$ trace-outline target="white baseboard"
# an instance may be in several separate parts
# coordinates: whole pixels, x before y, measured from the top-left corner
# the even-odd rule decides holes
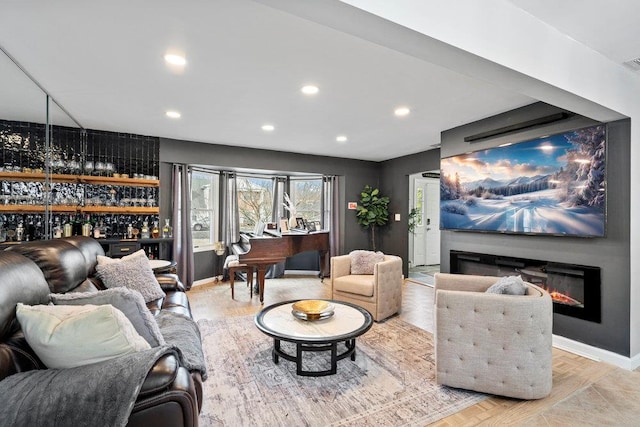
[[[320,271],[304,270],[285,270],[284,273],[285,275],[290,274],[295,275],[299,275],[318,276],[320,273]]]
[[[216,280],[216,277],[209,277],[211,278],[206,278],[197,280],[193,282],[192,287],[195,286],[203,285],[214,281]]]
[[[611,364],[627,370],[634,370],[640,367],[640,354],[630,358],[607,350],[602,349],[557,335],[553,335],[552,341],[554,347],[597,361]]]

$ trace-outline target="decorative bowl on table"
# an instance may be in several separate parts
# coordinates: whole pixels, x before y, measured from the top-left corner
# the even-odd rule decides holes
[[[335,306],[327,301],[321,300],[302,300],[292,304],[292,315],[298,319],[308,321],[328,319],[334,314]]]

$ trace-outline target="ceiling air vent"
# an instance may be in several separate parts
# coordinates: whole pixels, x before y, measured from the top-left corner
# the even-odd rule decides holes
[[[628,66],[630,68],[635,71],[640,71],[640,57],[633,59],[624,63],[624,65]]]
[[[518,132],[536,127],[545,125],[568,119],[575,115],[575,113],[563,112],[553,114],[519,123],[514,124],[496,129],[465,137],[464,138],[464,142],[474,143],[486,140],[487,139],[494,138]]]

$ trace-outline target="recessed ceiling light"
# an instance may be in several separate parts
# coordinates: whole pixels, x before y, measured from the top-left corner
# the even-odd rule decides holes
[[[340,135],[336,137],[336,141],[339,142],[346,142],[348,140],[347,136],[343,135]]]
[[[394,110],[394,114],[397,116],[405,116],[409,114],[410,113],[410,109],[407,107],[399,107]]]
[[[164,57],[165,61],[170,64],[173,65],[183,66],[186,65],[186,61],[185,57],[177,54],[166,54]]]
[[[263,131],[271,132],[276,128],[272,125],[270,124],[266,124],[261,127]]]
[[[301,90],[304,94],[309,95],[313,95],[318,93],[319,92],[319,88],[317,86],[311,85],[307,85],[303,87],[302,86]]]
[[[181,117],[181,113],[177,111],[169,110],[171,111],[166,111],[166,116],[170,118],[176,119]]]

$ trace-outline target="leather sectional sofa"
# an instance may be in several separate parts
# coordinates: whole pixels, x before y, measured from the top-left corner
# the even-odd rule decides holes
[[[47,369],[27,343],[16,317],[16,305],[19,301],[26,305],[47,304],[49,294],[43,295],[43,281],[47,283],[50,293],[85,292],[98,292],[104,288],[95,273],[97,255],[105,255],[99,242],[87,237],[74,237],[64,239],[30,242],[12,246],[0,253],[0,381],[16,373],[40,369]],[[202,378],[199,372],[190,372],[182,366],[175,354],[167,354],[157,359],[142,385],[127,424],[133,426],[197,426],[202,399]],[[157,278],[166,296],[146,304],[154,315],[163,310],[167,310],[191,317],[189,302],[182,284],[175,275],[162,275]]]

